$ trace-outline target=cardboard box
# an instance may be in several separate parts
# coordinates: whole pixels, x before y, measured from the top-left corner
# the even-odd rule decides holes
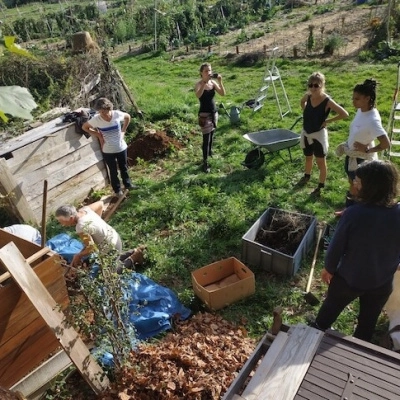
[[[252,226],[242,238],[242,260],[248,265],[260,267],[265,270],[278,274],[288,276],[294,276],[297,272],[301,265],[302,261],[313,248],[315,241],[317,221],[314,216],[285,211],[280,209],[272,208],[268,208]],[[261,244],[255,241],[258,232],[271,215],[276,212],[281,212],[293,215],[302,216],[309,221],[309,226],[305,234],[294,255],[285,254],[270,247]]]
[[[239,300],[254,294],[255,290],[255,279],[252,271],[236,258],[233,257],[215,262],[192,272],[192,283],[195,294],[212,310],[217,310],[222,308]]]

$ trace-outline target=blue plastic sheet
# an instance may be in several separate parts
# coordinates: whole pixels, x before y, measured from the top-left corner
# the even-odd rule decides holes
[[[144,275],[137,273],[133,273],[129,276],[123,276],[127,289],[127,298],[129,302],[129,321],[134,324],[137,331],[137,339],[144,339],[154,336],[163,331],[171,328],[171,317],[179,315],[180,320],[186,320],[190,315],[191,311],[182,305],[173,291],[166,287],[160,285]]]
[[[128,303],[129,312],[125,317],[127,322],[131,322],[135,326],[137,338],[140,340],[152,337],[163,331],[170,329],[172,316],[179,315],[182,320],[188,319],[192,311],[182,305],[173,291],[166,287],[160,285],[144,275],[134,272],[130,274],[121,275],[122,285],[125,289],[125,298]],[[71,238],[68,234],[63,233],[53,237],[47,241],[46,245],[54,251],[58,253],[70,263],[74,255],[83,249],[83,245],[79,240]],[[94,279],[98,272],[98,265],[93,265],[90,276]]]
[[[76,239],[72,238],[69,234],[65,233],[61,233],[48,240],[45,245],[57,253],[65,259],[69,263],[71,263],[73,256],[78,253],[82,250],[84,246],[82,242]]]

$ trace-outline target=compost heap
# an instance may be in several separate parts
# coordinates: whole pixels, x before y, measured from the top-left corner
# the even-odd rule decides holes
[[[141,135],[140,135],[129,144],[127,152],[128,160],[128,165],[131,166],[136,165],[139,159],[146,161],[151,161],[166,156],[173,148],[178,149],[182,148],[182,144],[175,139],[167,135],[166,131],[154,130],[150,130]]]

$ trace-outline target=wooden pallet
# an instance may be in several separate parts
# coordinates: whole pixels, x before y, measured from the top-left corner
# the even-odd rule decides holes
[[[302,324],[295,325],[297,326],[290,327],[288,331],[280,331],[271,344],[271,335],[266,334],[257,347],[241,371],[224,396],[222,400],[237,400],[241,399],[246,400],[288,400],[293,399],[306,373],[318,346],[323,336],[323,332],[317,330]],[[254,368],[260,362],[249,382],[242,392],[243,385],[248,379]]]

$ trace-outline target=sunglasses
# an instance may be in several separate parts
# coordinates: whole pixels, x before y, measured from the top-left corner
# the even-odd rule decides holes
[[[311,84],[308,84],[309,89],[310,88],[314,87],[315,88],[319,88],[320,86],[320,85],[315,83],[313,84],[309,83]]]

